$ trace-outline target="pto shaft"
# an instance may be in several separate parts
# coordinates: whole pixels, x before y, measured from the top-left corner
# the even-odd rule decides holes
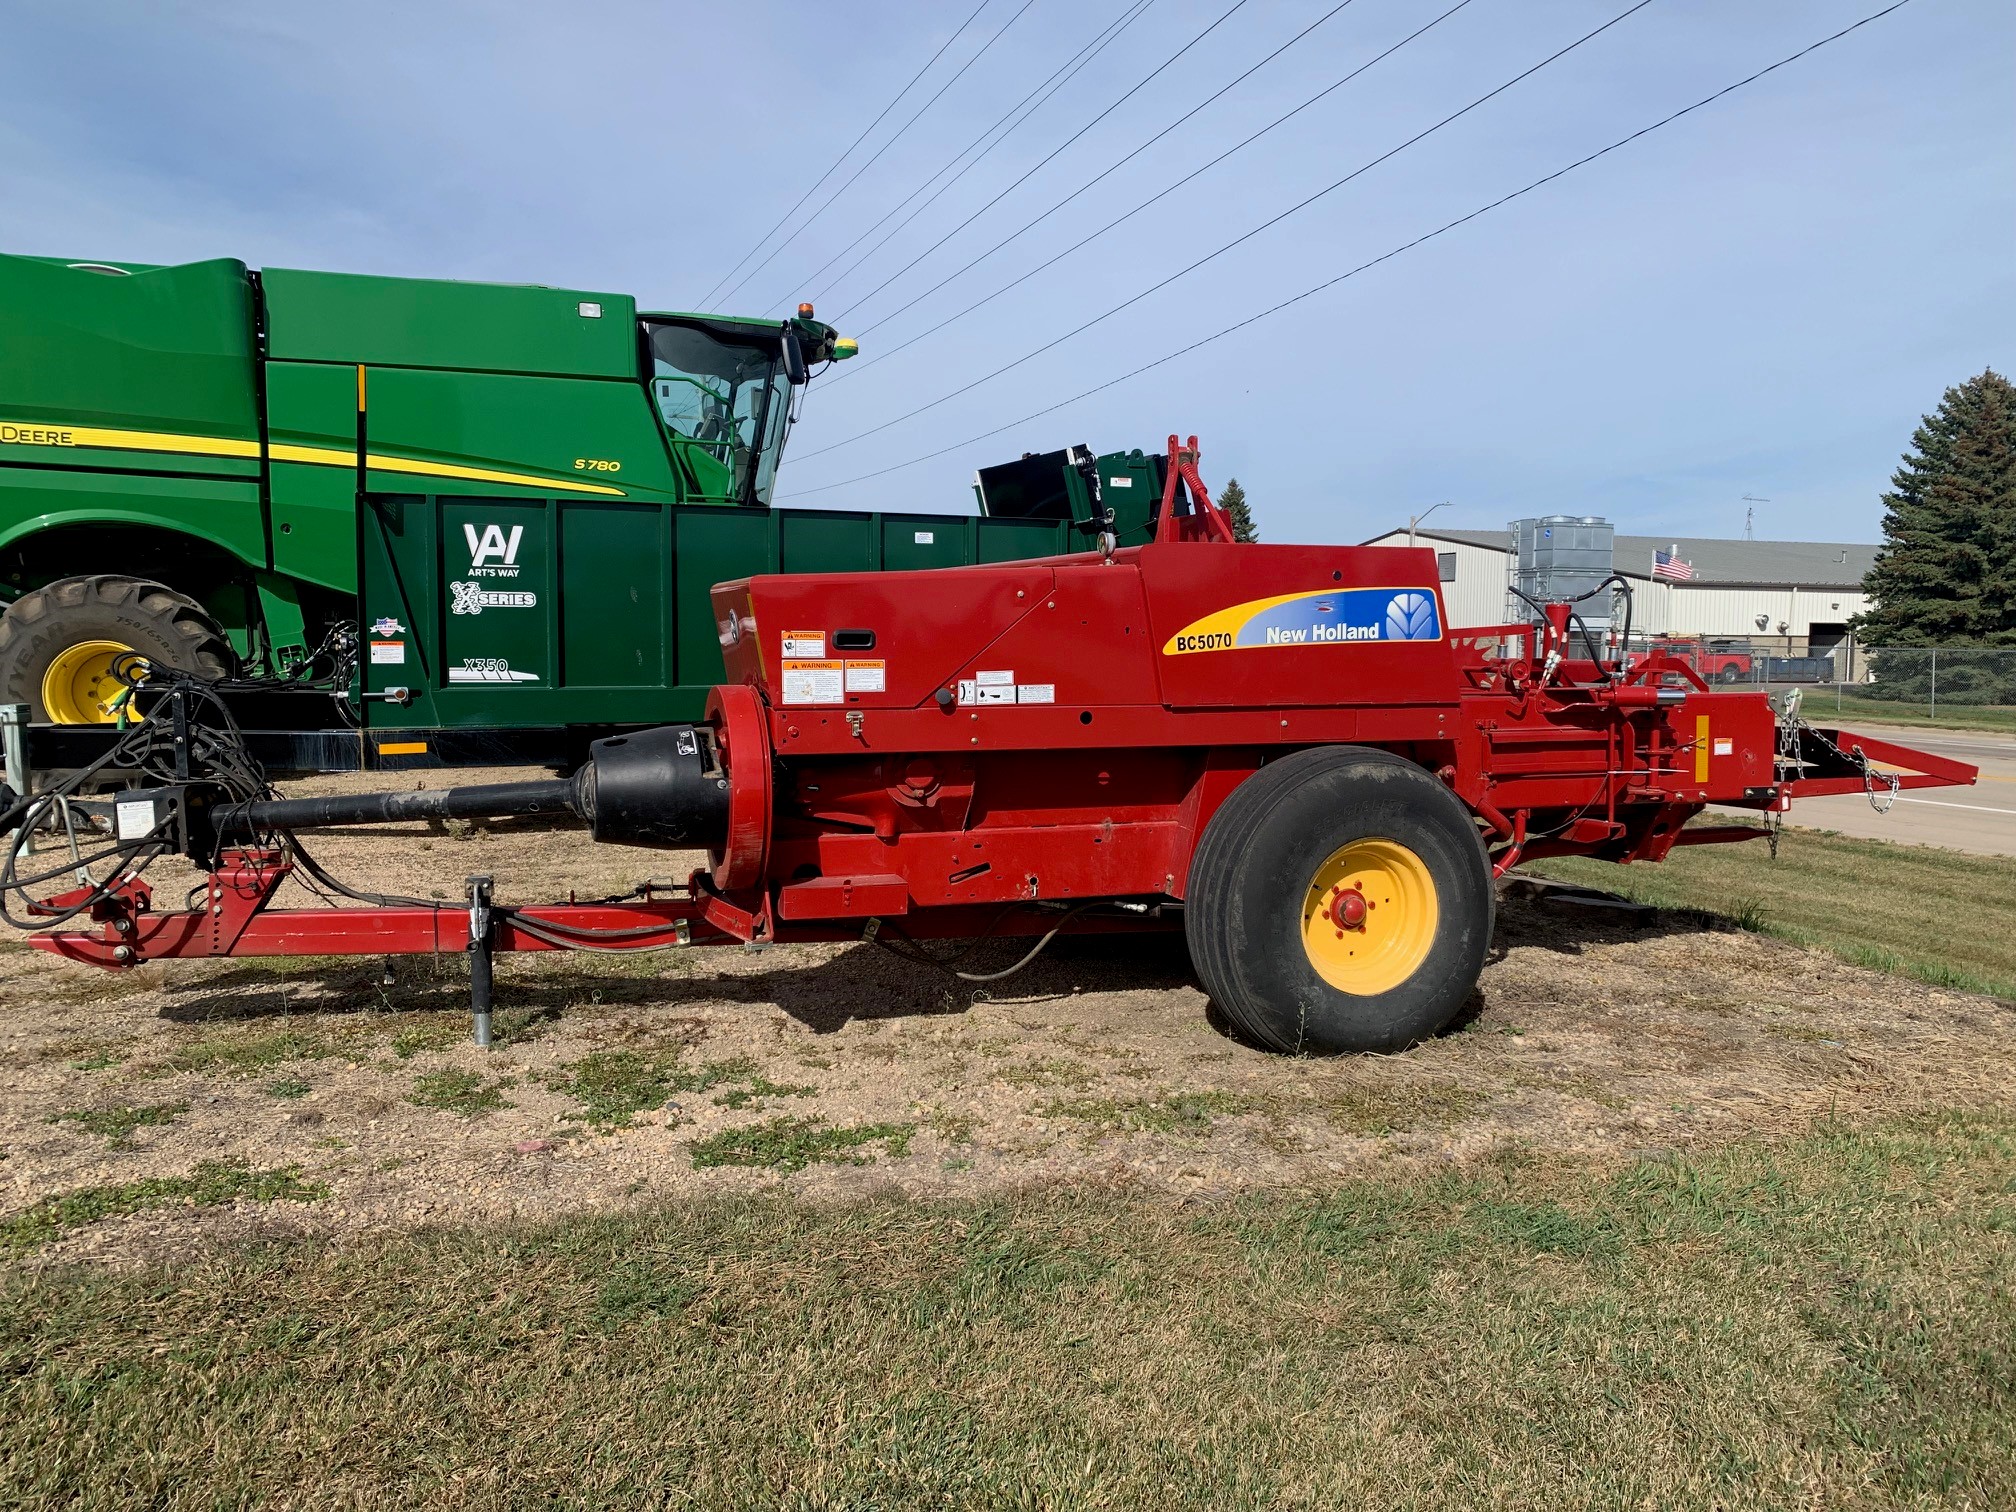
[[[216,807],[210,818],[216,836],[225,840],[279,830],[334,827],[423,819],[565,816],[586,823],[598,842],[668,849],[708,849],[721,843],[727,831],[729,781],[710,730],[688,725],[660,727],[594,742],[589,760],[572,777],[441,789],[250,801]]]

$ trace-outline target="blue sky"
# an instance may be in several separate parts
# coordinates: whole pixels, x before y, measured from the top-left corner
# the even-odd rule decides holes
[[[1447,10],[1454,0],[1359,0],[1039,227],[887,324],[874,324],[1131,150],[1330,9],[1335,0],[1249,0],[1197,46],[882,294],[876,286],[1051,152],[1233,3],[1154,0],[1105,50],[852,275],[825,286],[884,233],[817,271],[1140,0],[993,1],[806,210],[811,210],[999,30],[999,37],[881,158],[721,309],[762,314],[820,290],[820,313],[863,336],[864,361],[815,383],[781,480],[786,503],[963,510],[974,467],[1070,442],[1155,448],[1172,429],[1201,435],[1207,480],[1241,477],[1268,539],[1359,540],[1445,498],[1437,524],[1496,526],[1530,512],[1603,513],[1628,532],[1740,535],[1747,492],[1763,537],[1875,540],[1881,491],[1917,419],[1952,381],[2016,363],[2016,7],[2003,0],[1923,0],[1606,159],[1240,333],[1065,409],[870,482],[812,491],[991,430],[1154,359],[1465,213],[1881,7],[1881,0],[1658,0],[1464,118],[1124,313],[927,413],[855,442],[849,438],[965,384],[1098,314],[1400,142],[1627,8],[1629,0],[1476,0],[1279,129],[980,311],[871,368],[869,359],[1031,268]],[[12,7],[0,49],[0,248],[162,262],[231,254],[249,263],[621,289],[653,308],[692,308],[964,20],[978,0],[834,4],[432,3],[70,3]]]

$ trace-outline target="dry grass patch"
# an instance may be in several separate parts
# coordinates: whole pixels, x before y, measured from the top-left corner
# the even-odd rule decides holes
[[[334,1249],[267,1246],[151,1270],[17,1272],[0,1293],[0,1495],[12,1504],[296,1504],[467,1506],[942,1507],[1095,1506],[1117,1509],[1556,1508],[2007,1507],[2016,1495],[2016,1118],[1957,1111],[1612,1168],[1509,1158],[1411,1181],[1371,1180],[1186,1209],[1113,1188],[1056,1188],[973,1202],[816,1204],[733,1198],[527,1228],[442,1233]]]

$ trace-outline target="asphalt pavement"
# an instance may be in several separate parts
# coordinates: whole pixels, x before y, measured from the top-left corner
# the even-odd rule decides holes
[[[1789,826],[1829,829],[1852,836],[1931,845],[1986,854],[2016,855],[2016,736],[1982,731],[1864,725],[1867,734],[1978,766],[1981,774],[1973,787],[1934,788],[1898,794],[1888,814],[1878,814],[1861,794],[1797,800],[1786,818]],[[1821,724],[1818,711],[1808,717]]]

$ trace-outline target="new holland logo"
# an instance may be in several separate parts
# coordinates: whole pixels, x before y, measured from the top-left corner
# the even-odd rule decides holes
[[[500,591],[487,589],[477,582],[464,581],[449,584],[452,599],[451,612],[458,615],[477,615],[487,608],[534,608],[537,604],[536,594],[529,591]]]
[[[1185,627],[1163,646],[1164,654],[1173,655],[1251,648],[1303,647],[1388,641],[1433,641],[1442,639],[1437,602],[1431,592],[1409,589],[1363,588],[1283,595],[1245,602],[1211,613]]]
[[[1386,608],[1384,639],[1392,640],[1430,640],[1439,638],[1434,601],[1429,595],[1418,592],[1404,592],[1393,595]]]

